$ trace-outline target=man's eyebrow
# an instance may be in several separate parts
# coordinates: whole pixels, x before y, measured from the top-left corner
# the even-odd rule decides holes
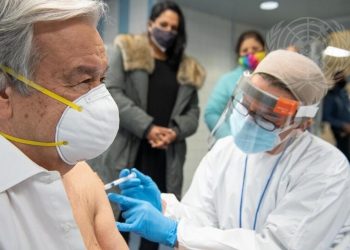
[[[73,77],[76,75],[82,74],[86,74],[94,77],[97,76],[101,75],[101,71],[98,67],[83,65],[81,65],[75,68],[71,71],[64,75],[68,79],[74,78]],[[109,66],[106,66],[102,73],[103,77],[105,75],[109,68]]]

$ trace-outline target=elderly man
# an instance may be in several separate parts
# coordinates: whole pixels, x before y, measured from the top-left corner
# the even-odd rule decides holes
[[[103,43],[95,27],[100,16],[104,11],[104,5],[101,1],[85,0],[0,0],[0,201],[0,249],[128,249],[114,225],[113,214],[103,188],[103,184],[85,163],[80,163],[72,169],[79,161],[93,158],[103,152],[111,143],[118,130],[118,108],[102,82],[108,65]]]
[[[169,217],[164,217],[159,210],[159,193],[150,179],[137,172],[139,178],[130,181],[121,186],[123,196],[111,194],[109,199],[121,205],[126,223],[118,223],[118,228],[123,231],[134,231],[151,240],[158,241],[171,246],[178,245],[186,249],[215,250],[219,249],[260,250],[290,249],[297,250],[323,250],[332,248],[345,249],[349,246],[350,212],[350,172],[349,163],[343,154],[333,146],[312,135],[306,131],[310,119],[315,116],[318,104],[328,89],[325,78],[317,65],[309,59],[294,52],[279,50],[269,54],[258,66],[252,76],[245,76],[241,78],[232,96],[230,104],[224,114],[230,126],[232,135],[219,140],[203,159],[197,170],[189,190],[180,203],[170,197],[164,196],[167,202],[166,213]],[[124,170],[121,175],[128,174],[128,170]]]

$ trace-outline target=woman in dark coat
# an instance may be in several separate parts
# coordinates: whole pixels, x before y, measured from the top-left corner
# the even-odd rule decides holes
[[[167,1],[158,3],[153,7],[148,25],[148,33],[141,35],[120,35],[116,37],[113,48],[109,51],[110,69],[106,84],[119,107],[120,125],[118,134],[110,148],[98,158],[89,162],[105,183],[116,180],[121,169],[135,167],[153,178],[163,192],[171,192],[180,197],[183,180],[183,169],[186,153],[186,138],[195,133],[198,126],[199,112],[197,91],[203,84],[205,76],[205,71],[194,59],[184,54],[186,42],[185,21],[180,8],[173,2]],[[158,248],[147,245],[143,241],[140,248],[149,250]]]

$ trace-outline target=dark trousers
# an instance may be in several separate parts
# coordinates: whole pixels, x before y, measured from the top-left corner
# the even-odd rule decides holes
[[[140,145],[135,164],[135,168],[136,168],[146,175],[150,176],[157,185],[161,192],[166,192],[166,154],[165,150],[155,149],[151,147],[147,140],[142,140]],[[139,250],[158,250],[159,244],[147,240],[141,237],[141,242]],[[128,243],[129,237],[129,233],[122,233],[123,236]],[[124,221],[124,219],[120,216],[118,221]]]
[[[159,244],[154,242],[149,241],[143,238],[141,238],[141,240],[139,250],[158,250]],[[121,232],[122,235],[126,242],[130,241],[129,240],[129,233]],[[118,221],[124,222],[124,219],[120,217]]]

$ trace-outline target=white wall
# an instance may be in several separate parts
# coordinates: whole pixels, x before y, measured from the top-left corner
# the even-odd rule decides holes
[[[135,34],[144,33],[146,30],[148,18],[148,1],[146,0],[130,0],[129,23],[129,32]]]
[[[148,15],[148,1],[144,0],[129,0],[129,4],[128,23],[129,33],[132,33],[136,34],[145,32],[147,27]],[[104,0],[108,5],[108,16],[105,20],[104,26],[103,39],[106,45],[111,44],[118,33],[119,23],[119,0]]]

